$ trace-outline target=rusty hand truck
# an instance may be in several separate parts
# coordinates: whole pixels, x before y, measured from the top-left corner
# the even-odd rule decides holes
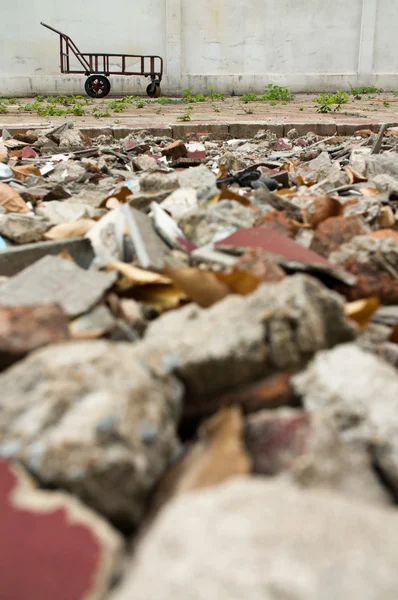
[[[163,58],[156,55],[105,54],[101,53],[82,53],[69,36],[42,22],[41,25],[56,33],[60,36],[60,66],[62,74],[83,74],[87,77],[85,88],[87,95],[93,98],[105,98],[111,90],[111,84],[108,78],[111,75],[137,76],[150,77],[151,81],[146,90],[148,96],[155,98],[159,97],[161,92],[160,85],[163,75]],[[127,59],[137,59],[140,64],[140,71],[127,71]],[[78,70],[71,69],[70,62],[71,52],[83,68]],[[111,66],[119,66],[120,70],[111,70]],[[114,65],[118,58],[121,64]]]

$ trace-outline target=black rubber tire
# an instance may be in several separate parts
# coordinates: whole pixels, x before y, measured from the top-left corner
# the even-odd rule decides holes
[[[111,88],[111,84],[108,78],[103,75],[90,75],[87,79],[85,83],[85,90],[87,95],[91,97],[96,99],[100,99],[106,97],[110,92]]]
[[[152,98],[159,98],[161,94],[161,90],[160,83],[152,83],[147,86],[146,91],[147,95]]]

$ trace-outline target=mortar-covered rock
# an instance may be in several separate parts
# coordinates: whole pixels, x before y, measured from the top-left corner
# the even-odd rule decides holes
[[[148,494],[180,447],[175,432],[180,413],[181,385],[172,376],[154,377],[149,369],[135,359],[134,345],[101,341],[91,341],[50,346],[34,353],[0,376],[1,395],[0,402],[0,455],[22,462],[29,471],[44,484],[66,489],[80,497],[87,504],[119,525],[131,527],[137,525],[145,511]]]
[[[305,407],[310,411],[324,410],[335,423],[342,437],[370,448],[375,461],[397,497],[398,493],[398,373],[394,368],[381,359],[353,344],[344,344],[332,350],[319,353],[305,371],[292,379],[297,393],[302,395]]]
[[[220,392],[249,382],[269,372],[298,368],[309,360],[316,351],[354,339],[357,329],[344,317],[343,302],[340,296],[330,291],[315,279],[305,275],[295,275],[275,284],[265,284],[259,287],[256,292],[246,297],[230,296],[208,309],[201,309],[195,305],[190,305],[163,316],[149,326],[143,343],[136,347],[137,354],[155,368],[161,371],[174,373],[184,382],[189,400]]]
[[[241,478],[212,489],[180,496],[165,509],[139,548],[130,571],[119,590],[112,596],[112,600],[171,600],[240,600],[244,598],[256,600],[396,600],[398,581],[398,546],[396,542],[397,513],[390,509],[377,507],[339,496],[327,490],[301,491],[283,482]]]

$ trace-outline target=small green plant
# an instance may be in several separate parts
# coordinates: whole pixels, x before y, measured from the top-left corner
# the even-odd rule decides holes
[[[264,93],[261,99],[265,101],[288,102],[293,99],[293,94],[291,94],[288,88],[272,84],[268,84],[266,88]]]
[[[188,106],[184,114],[177,117],[177,120],[185,122],[190,121],[191,121],[191,114],[194,109],[194,107],[192,106]]]
[[[181,104],[185,102],[185,100],[183,99],[172,99],[164,96],[154,101],[157,103],[161,105],[176,104]]]
[[[347,93],[338,91],[336,94],[327,93],[325,94],[320,94],[320,96],[314,99],[313,102],[317,103],[316,109],[318,113],[328,113],[332,111],[336,112],[341,110],[341,105],[348,103],[349,97]]]
[[[67,111],[62,109],[56,108],[55,106],[51,105],[49,106],[43,106],[45,107],[39,106],[39,108],[38,109],[34,109],[36,110],[38,115],[41,116],[65,116],[67,113]]]
[[[193,95],[192,93],[192,89],[190,88],[183,91],[183,98],[186,103],[197,103],[206,102],[206,97],[202,94]]]
[[[340,106],[349,102],[349,97],[348,93],[339,91],[338,90],[334,96],[335,101],[335,105],[336,104]]]
[[[190,102],[193,101],[194,96],[192,94],[192,88],[188,88],[188,89],[183,90],[182,94],[184,99],[186,102]]]
[[[359,95],[372,94],[376,94],[381,92],[382,90],[374,86],[369,86],[371,87],[359,87],[351,88],[351,89],[350,93],[355,96]]]
[[[391,105],[388,101],[384,101],[383,104],[384,107],[390,107]]]
[[[212,108],[214,112],[219,113],[221,112],[220,108],[214,105],[213,104]]]
[[[57,98],[52,96],[50,96],[46,98],[46,102],[52,104],[56,104],[57,102]]]
[[[136,102],[136,108],[138,109],[142,109],[146,106],[147,102],[143,100],[140,100]]]
[[[68,115],[69,114],[70,114],[74,116],[84,116],[85,114],[85,112],[81,104],[76,104],[66,111]]]
[[[16,98],[9,98],[7,102],[10,105],[15,105],[17,102]]]
[[[300,107],[299,109],[302,113],[304,111],[304,107]]]
[[[35,98],[36,102],[40,103],[44,102],[44,97],[42,96],[38,96]]]
[[[111,117],[111,112],[110,114],[109,110],[105,110],[107,111],[95,111],[91,114],[96,118],[106,118]],[[121,121],[117,121],[118,124]],[[115,122],[116,124],[116,121]]]
[[[259,100],[260,99],[255,92],[249,92],[241,96],[240,101],[245,104],[246,104],[250,102],[255,102]]]
[[[34,102],[34,103],[23,105],[22,105],[18,107],[18,111],[31,112],[36,112],[43,107],[42,106],[39,102]]]
[[[212,101],[223,101],[225,100],[225,96],[223,94],[216,92],[214,87],[212,86],[211,86],[208,88],[210,93],[209,96],[209,100]]]
[[[6,107],[2,104],[0,104],[0,114],[6,114],[8,111]]]

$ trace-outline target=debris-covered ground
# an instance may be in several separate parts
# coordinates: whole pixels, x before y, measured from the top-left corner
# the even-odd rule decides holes
[[[364,128],[351,137],[300,135],[292,128],[283,139],[264,129],[252,139],[174,139],[134,133],[119,141],[105,134],[92,141],[70,123],[14,135],[3,129],[0,145],[0,530],[6,542],[0,551],[0,596],[17,600],[135,600],[242,600],[335,600],[397,600],[398,548],[395,539],[398,489],[398,128],[383,126],[378,134]]]
[[[82,96],[58,96],[27,98],[0,98],[0,123],[5,126],[18,125],[19,127],[57,122],[61,123],[70,118],[81,127],[110,126],[115,125],[147,128],[188,122],[194,124],[228,124],[256,122],[277,123],[366,123],[393,122],[397,120],[397,94],[390,92],[382,92],[376,88],[353,89],[350,94],[291,94],[287,88],[276,86],[259,96],[251,92],[239,97],[227,97],[213,91],[207,95],[193,93],[188,89],[182,98],[171,98],[162,96],[158,99],[150,99],[145,96],[108,97],[101,100]]]

